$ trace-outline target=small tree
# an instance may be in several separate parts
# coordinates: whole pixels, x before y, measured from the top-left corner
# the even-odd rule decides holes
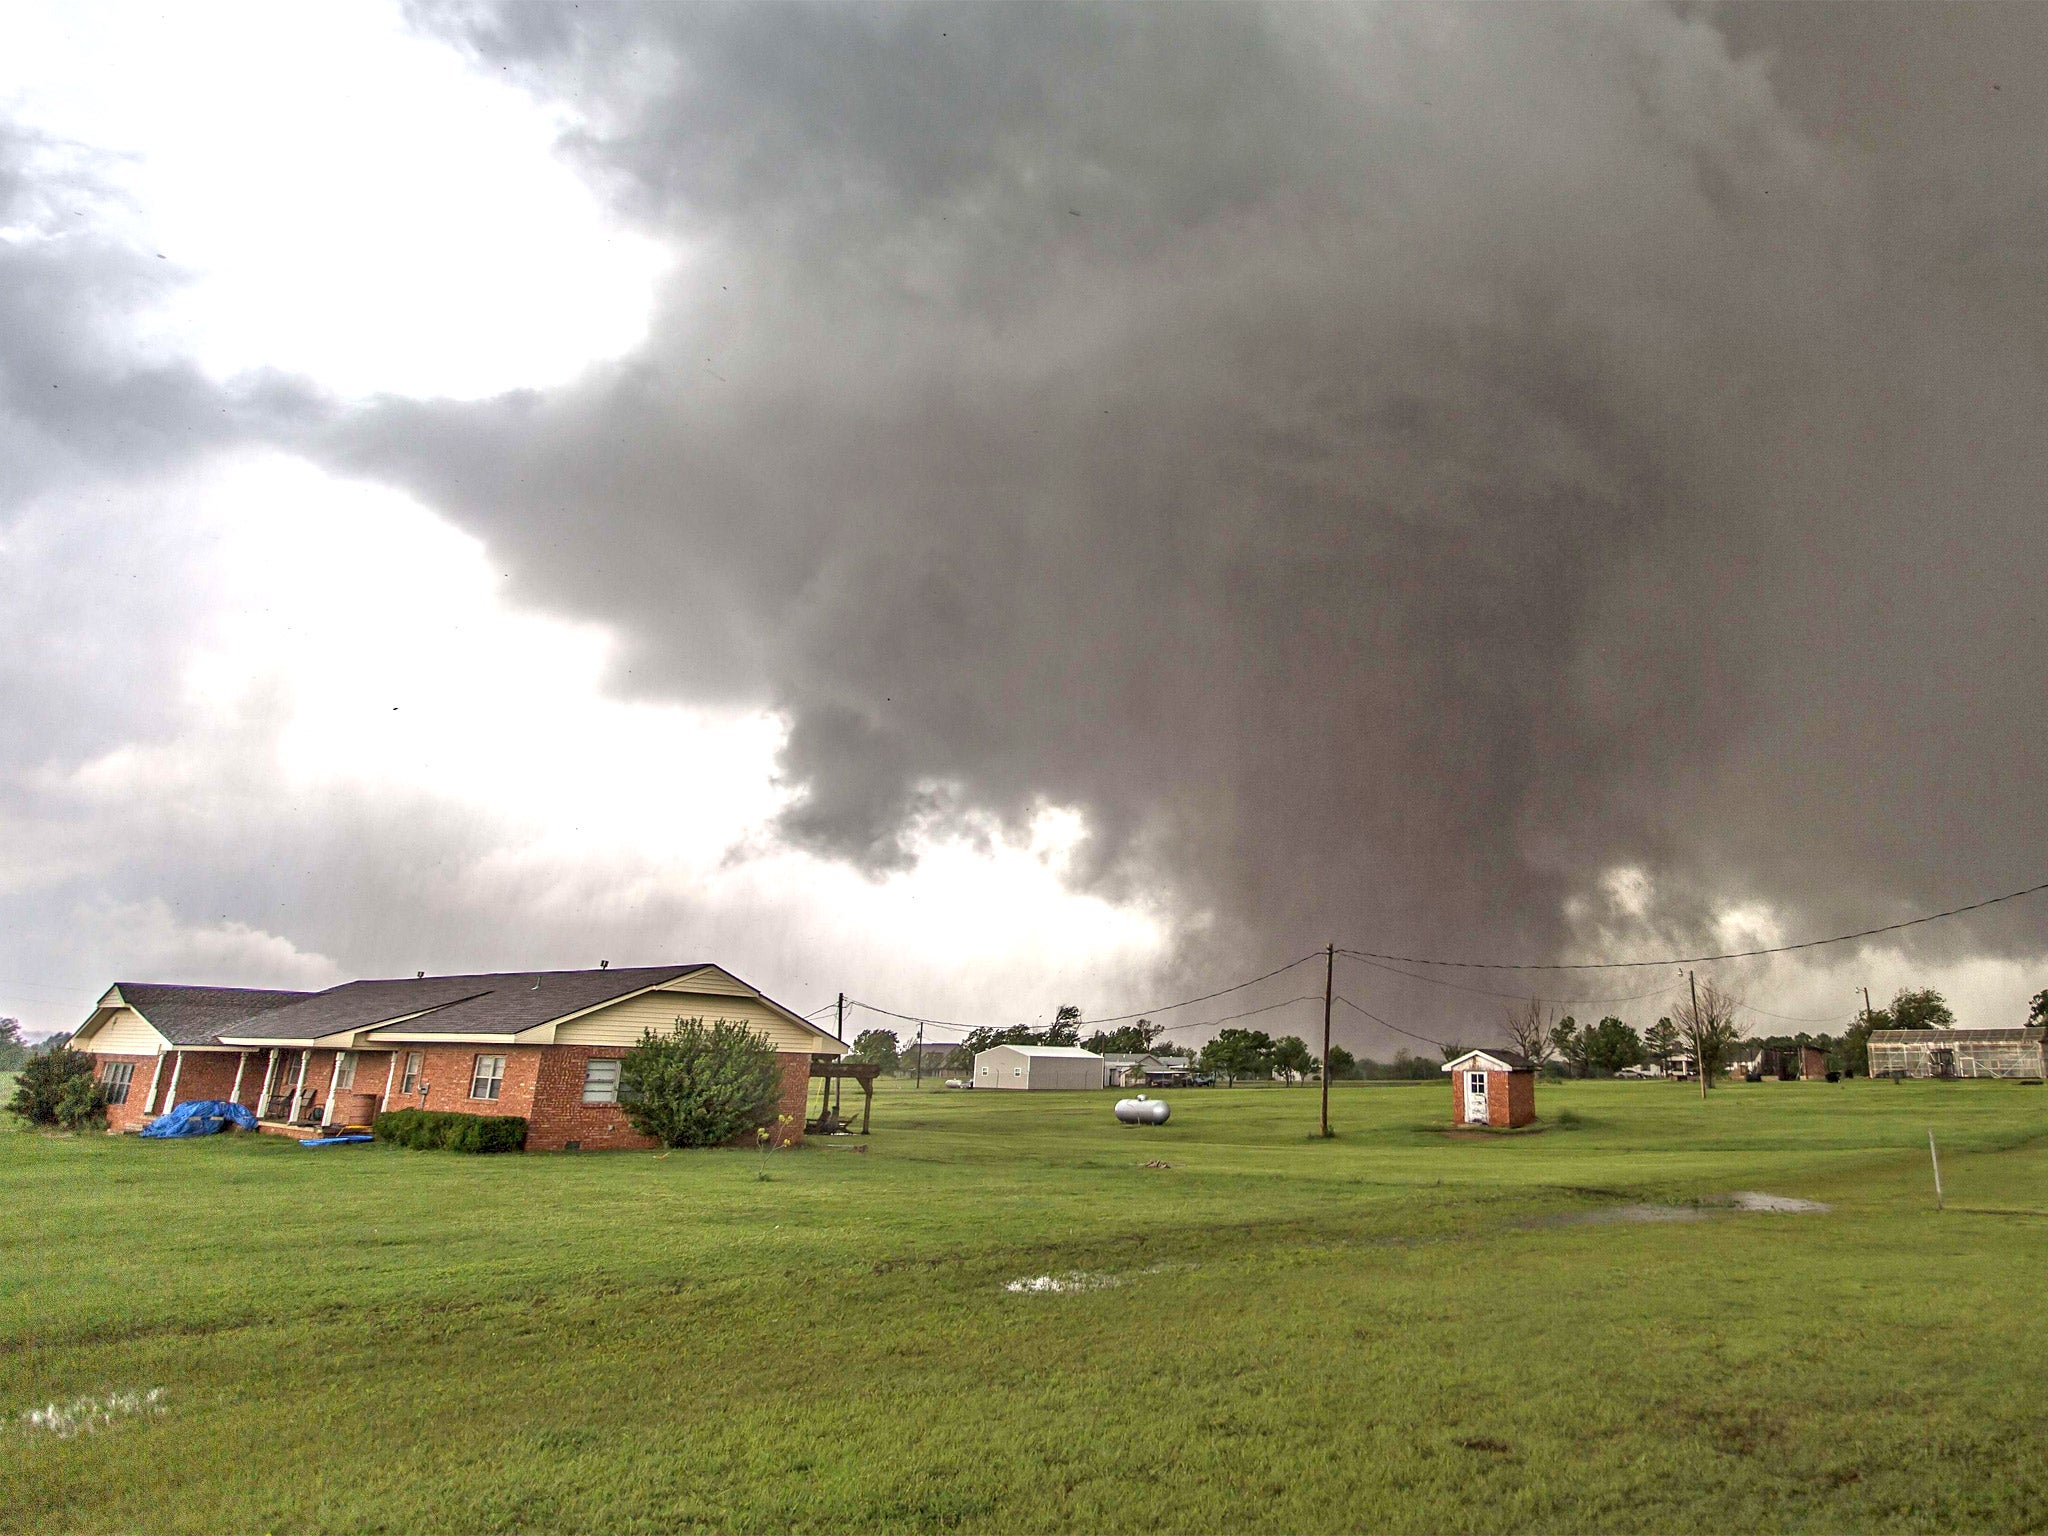
[[[1041,1043],[1050,1046],[1072,1047],[1078,1045],[1079,1033],[1078,1029],[1082,1016],[1082,1011],[1078,1005],[1062,1005],[1057,1009],[1053,1023],[1046,1029]]]
[[[1147,1019],[1141,1019],[1107,1031],[1098,1030],[1081,1043],[1084,1048],[1099,1054],[1143,1054],[1153,1051],[1164,1032],[1164,1028]]]
[[[849,1054],[849,1060],[875,1064],[887,1072],[895,1072],[899,1066],[901,1058],[897,1034],[893,1031],[882,1029],[870,1029],[857,1034]]]
[[[1550,1037],[1552,1048],[1574,1077],[1584,1077],[1587,1068],[1586,1039],[1574,1017],[1567,1015],[1552,1028]]]
[[[2048,1027],[2048,989],[2044,989],[2031,999],[2028,1015],[2026,1021],[2026,1027]]]
[[[1332,1044],[1328,1053],[1330,1075],[1333,1080],[1347,1080],[1359,1076],[1359,1065],[1352,1053],[1342,1046]]]
[[[1697,1006],[1689,988],[1675,1013],[1674,1021],[1680,1040],[1694,1058],[1700,1075],[1702,1097],[1710,1090],[1715,1076],[1722,1068],[1743,1033],[1735,1015],[1739,1000],[1709,979],[1697,984]]]
[[[1640,1064],[1644,1057],[1643,1043],[1635,1030],[1619,1019],[1609,1015],[1586,1034],[1586,1054],[1590,1070],[1609,1074]]]
[[[1317,1063],[1305,1041],[1296,1036],[1285,1036],[1273,1043],[1272,1060],[1274,1067],[1286,1074],[1292,1080],[1305,1081],[1316,1071]]]
[[[1222,1075],[1232,1086],[1239,1077],[1267,1077],[1272,1072],[1274,1043],[1264,1032],[1226,1027],[1201,1049],[1200,1061],[1205,1070]]]
[[[1949,1028],[1955,1023],[1955,1016],[1942,994],[1931,988],[1912,989],[1902,988],[1894,996],[1888,1010],[1889,1022],[1876,1027],[1906,1030]]]
[[[0,1017],[0,1071],[15,1071],[21,1067],[29,1055],[29,1048],[22,1035],[18,1019],[11,1017]]]
[[[34,1125],[58,1125],[77,1131],[104,1120],[106,1105],[103,1089],[94,1079],[92,1057],[86,1053],[62,1048],[35,1053],[24,1063],[7,1108],[15,1117]]]
[[[1668,1068],[1669,1058],[1677,1052],[1679,1044],[1678,1032],[1669,1017],[1660,1017],[1644,1036],[1644,1044],[1650,1058],[1661,1067]]]
[[[779,1075],[775,1049],[741,1022],[721,1018],[707,1026],[701,1018],[678,1018],[671,1033],[663,1037],[649,1030],[621,1062],[621,1099],[635,1128],[671,1147],[714,1147],[767,1123],[778,1097]]]
[[[1554,1050],[1551,1033],[1554,1013],[1545,1007],[1539,999],[1532,998],[1507,1010],[1506,1023],[1507,1032],[1513,1048],[1539,1069],[1550,1059]]]

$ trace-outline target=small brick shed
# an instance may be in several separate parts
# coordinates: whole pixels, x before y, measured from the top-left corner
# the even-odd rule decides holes
[[[1513,1129],[1535,1121],[1534,1091],[1535,1067],[1530,1060],[1513,1050],[1470,1050],[1441,1068],[1452,1077],[1454,1123]]]

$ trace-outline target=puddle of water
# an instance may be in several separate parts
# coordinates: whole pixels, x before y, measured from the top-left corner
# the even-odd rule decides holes
[[[1022,1278],[1008,1282],[1004,1288],[1007,1293],[1042,1293],[1067,1294],[1111,1288],[1122,1283],[1121,1277],[1112,1274],[1073,1271],[1058,1275],[1049,1274]]]
[[[1112,1288],[1125,1284],[1131,1275],[1106,1272],[1070,1271],[1059,1274],[1049,1274],[1021,1278],[1005,1283],[1004,1291],[1015,1294],[1071,1294]],[[1193,1263],[1170,1262],[1151,1265],[1134,1273],[1141,1275],[1151,1275],[1186,1272],[1197,1268]]]
[[[68,1439],[109,1425],[119,1418],[137,1415],[159,1415],[165,1412],[163,1388],[154,1388],[144,1392],[116,1392],[104,1398],[81,1397],[62,1404],[53,1402],[21,1414],[20,1423],[27,1431],[53,1434],[61,1439]]]
[[[1829,1213],[1832,1207],[1822,1202],[1751,1191],[1742,1191],[1723,1197],[1715,1202],[1745,1212],[1788,1214]]]

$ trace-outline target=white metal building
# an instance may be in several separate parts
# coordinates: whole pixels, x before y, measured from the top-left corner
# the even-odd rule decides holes
[[[1108,1084],[1104,1057],[1079,1047],[1001,1045],[976,1054],[973,1083],[977,1089],[994,1088],[1026,1090],[1101,1090]]]

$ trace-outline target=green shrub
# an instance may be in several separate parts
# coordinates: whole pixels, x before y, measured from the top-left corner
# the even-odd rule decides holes
[[[493,1153],[523,1150],[527,1131],[526,1119],[514,1116],[479,1116],[454,1112],[407,1109],[378,1114],[371,1130],[376,1139],[415,1150],[444,1150],[468,1153]]]
[[[621,1063],[621,1100],[635,1128],[673,1148],[721,1145],[771,1121],[779,1093],[779,1070],[773,1046],[750,1031],[745,1022],[720,1019],[707,1026],[701,1019],[678,1019],[670,1035],[658,1036],[650,1029]]]
[[[33,1125],[56,1125],[78,1131],[104,1121],[106,1104],[103,1088],[94,1080],[92,1055],[62,1047],[31,1055],[22,1067],[7,1109],[15,1116]]]

